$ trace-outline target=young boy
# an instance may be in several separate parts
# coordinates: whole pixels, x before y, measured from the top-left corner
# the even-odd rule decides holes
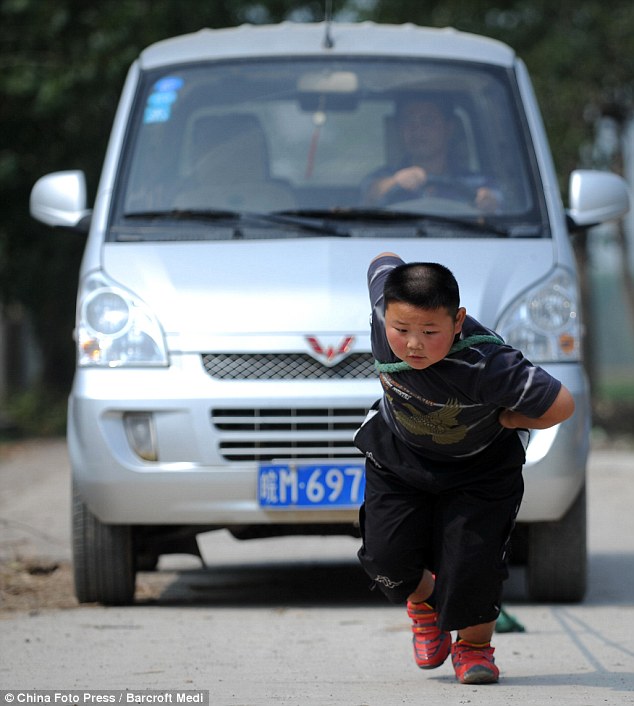
[[[558,424],[574,414],[574,400],[566,388],[542,369],[534,365],[467,314],[460,305],[458,284],[449,269],[434,263],[404,263],[396,254],[384,252],[372,261],[368,274],[372,314],[372,346],[384,394],[355,436],[355,443],[366,456],[366,492],[360,516],[363,543],[358,557],[375,584],[393,603],[407,602],[407,613],[412,620],[414,659],[421,669],[436,669],[451,655],[457,680],[468,685],[498,682],[499,673],[490,643],[499,610],[503,582],[507,577],[507,546],[523,494],[522,469],[529,429],[542,429]],[[458,631],[452,646],[452,630]]]

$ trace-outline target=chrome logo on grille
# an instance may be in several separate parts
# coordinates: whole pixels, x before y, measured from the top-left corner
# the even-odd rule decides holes
[[[310,353],[314,358],[327,367],[333,367],[351,353],[355,339],[355,336],[346,336],[342,338],[334,336],[327,336],[320,338],[313,336],[307,336],[306,339],[310,347]]]

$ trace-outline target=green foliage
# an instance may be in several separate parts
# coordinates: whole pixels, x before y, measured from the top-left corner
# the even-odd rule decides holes
[[[250,19],[275,22],[296,11],[306,19],[314,19],[321,10],[319,4],[274,0],[263,10],[256,2],[229,0],[189,0],[105,0],[96,4],[79,0],[0,0],[0,191],[3,196],[3,217],[0,223],[0,304],[19,303],[28,311],[44,362],[43,384],[54,389],[65,390],[70,386],[75,358],[71,337],[74,319],[74,302],[78,269],[84,242],[80,236],[56,233],[32,220],[28,212],[29,193],[35,181],[43,174],[56,170],[77,168],[85,170],[92,204],[119,94],[129,65],[146,45],[167,37],[208,27],[235,25]]]
[[[28,391],[14,394],[9,398],[0,414],[0,419],[10,420],[4,436],[37,437],[64,436],[66,428],[67,397],[47,389],[35,388]],[[2,437],[2,429],[0,425],[0,440]]]

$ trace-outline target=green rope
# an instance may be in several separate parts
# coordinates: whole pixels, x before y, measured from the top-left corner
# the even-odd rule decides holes
[[[473,345],[484,343],[490,343],[498,345],[503,345],[504,341],[497,336],[486,334],[476,334],[460,340],[453,344],[447,355],[451,355]],[[413,369],[407,362],[403,361],[392,363],[387,363],[375,361],[375,368],[378,372],[391,373],[406,371]]]
[[[498,345],[504,345],[504,340],[495,335],[481,334],[473,335],[454,343],[449,352],[448,355],[455,353],[468,347],[482,343],[490,343]]]
[[[500,614],[496,622],[495,629],[497,633],[521,632],[525,632],[525,627],[512,615],[508,613],[502,608],[500,610]]]

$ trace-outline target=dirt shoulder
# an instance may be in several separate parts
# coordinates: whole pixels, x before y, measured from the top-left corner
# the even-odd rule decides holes
[[[64,438],[21,441],[0,444],[0,614],[17,611],[38,612],[42,610],[72,608],[78,605],[73,590],[70,558],[69,495],[69,464]]]
[[[36,614],[43,610],[76,608],[78,604],[74,595],[71,566],[69,561],[52,562],[45,559],[39,560],[34,558],[26,559],[17,558],[12,560],[0,562],[0,616],[7,613],[24,612]]]

